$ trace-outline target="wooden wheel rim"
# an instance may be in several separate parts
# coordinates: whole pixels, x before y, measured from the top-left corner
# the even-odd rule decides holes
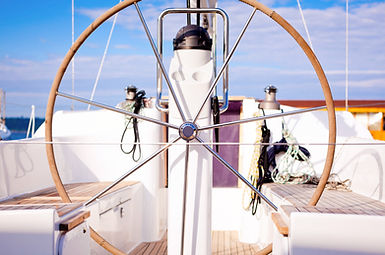
[[[321,85],[325,99],[328,115],[328,125],[329,129],[328,148],[324,168],[318,185],[313,195],[308,204],[312,206],[316,205],[322,194],[330,174],[334,157],[336,137],[336,123],[333,98],[331,92],[326,76],[319,62],[314,53],[300,34],[284,19],[278,14],[264,5],[254,0],[239,0],[255,8],[271,18],[289,33],[301,48],[308,58],[312,65],[316,73]],[[135,2],[140,2],[133,0],[126,0],[116,5],[94,20],[82,33],[68,51],[59,68],[52,84],[46,109],[45,124],[45,131],[46,151],[51,175],[58,193],[63,201],[69,203],[71,200],[63,184],[58,171],[54,154],[52,139],[52,120],[57,93],[62,79],[67,68],[73,57],[81,46],[86,40],[98,27],[115,14],[129,6]],[[90,227],[91,233],[91,237],[100,245],[113,254],[126,254],[109,243],[104,239]],[[263,250],[263,254],[271,253],[271,245]]]

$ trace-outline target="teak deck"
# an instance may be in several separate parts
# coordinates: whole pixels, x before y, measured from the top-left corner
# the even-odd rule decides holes
[[[233,254],[241,255],[250,255],[254,254],[262,248],[257,245],[242,243],[238,241],[238,236],[237,231],[212,231],[212,255],[235,255]],[[166,233],[161,241],[155,242],[146,242],[141,244],[132,251],[129,255],[167,255],[167,235]]]
[[[55,188],[53,187],[20,196],[0,202],[0,210],[12,210],[35,209],[48,209],[52,208],[57,210],[58,215],[61,216],[75,209],[98,193],[112,183],[110,182],[90,182],[86,183],[77,183],[64,185],[73,203],[63,203]],[[121,182],[116,186],[105,194],[105,196],[117,190],[136,184],[138,182]]]
[[[337,190],[324,190],[323,194],[316,207],[307,205],[315,189],[315,185],[293,185],[287,184],[285,185],[272,183],[270,184],[266,184],[266,188],[271,190],[276,195],[292,204],[293,205],[288,205],[280,206],[288,216],[291,212],[305,212],[326,213],[347,214],[376,215],[385,216],[385,203],[353,192]]]
[[[366,215],[385,216],[385,203],[350,191],[332,190],[325,190],[316,206],[308,206],[308,202],[314,192],[316,186],[307,184],[303,185],[286,185],[271,183],[265,185],[264,190],[269,193],[272,193],[284,202],[280,207],[282,213],[272,213],[272,219],[279,232],[284,236],[288,236],[290,230],[288,224],[285,220],[290,218],[291,213],[295,212],[310,213],[345,214]],[[287,217],[283,217],[284,214]]]

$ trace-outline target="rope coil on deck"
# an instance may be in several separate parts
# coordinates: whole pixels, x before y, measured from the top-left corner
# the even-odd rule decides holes
[[[288,145],[287,150],[274,168],[272,172],[272,178],[274,182],[283,184],[287,183],[298,184],[303,184],[309,182],[316,174],[313,166],[309,158],[310,156],[305,155],[304,150],[307,154],[308,152],[305,148],[298,146],[296,138],[292,134],[288,128],[284,118],[282,118],[282,137],[286,140]]]

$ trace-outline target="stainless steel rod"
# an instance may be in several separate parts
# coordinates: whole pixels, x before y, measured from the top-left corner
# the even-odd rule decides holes
[[[133,113],[125,110],[110,106],[83,98],[65,93],[61,92],[57,92],[57,95],[77,101],[91,105],[123,114],[132,117],[157,124],[175,129],[179,129],[179,127],[175,125],[165,122],[152,118],[146,116]]]
[[[163,10],[159,16],[159,17],[163,17],[168,14],[171,13],[177,13],[181,14],[186,13],[217,13],[221,15],[222,16],[227,16],[226,14],[222,9],[218,8],[177,8],[173,8],[171,9],[167,9]]]
[[[162,106],[162,92],[163,88],[162,81],[162,72],[160,67],[158,63],[157,63],[156,67],[157,73],[157,88],[156,103],[155,105],[158,110],[162,112],[168,112],[168,108],[164,106]],[[157,47],[160,58],[163,62],[163,20],[159,16],[158,20],[157,41]]]
[[[186,208],[187,191],[188,179],[188,170],[189,152],[189,141],[186,141],[186,145],[185,162],[184,182],[183,198],[182,221],[181,240],[181,254],[183,255],[184,245],[184,240],[185,226]]]
[[[141,167],[147,163],[152,159],[167,149],[172,145],[177,142],[180,138],[181,137],[178,137],[171,142],[164,146],[154,153],[141,162],[129,171],[123,175],[115,181],[110,185],[94,196],[86,202],[85,201],[84,206],[87,206],[110,190],[111,189],[122,181]]]
[[[212,84],[210,88],[204,101],[195,117],[194,116],[193,123],[195,124],[200,114],[203,109],[206,102],[207,102],[211,95],[214,89],[222,75],[225,69],[227,68],[228,64],[232,57],[237,47],[245,32],[255,13],[257,9],[255,8],[254,8],[238,37],[234,45],[226,59],[221,68],[218,74]]]
[[[229,104],[229,91],[228,93],[229,85],[229,79],[228,81],[229,73],[229,66],[227,65],[224,71],[223,78],[223,104],[220,108],[220,113],[224,113],[228,108]],[[228,19],[224,19],[224,25],[223,40],[224,44],[223,45],[223,63],[225,62],[227,57],[229,53],[229,30]]]
[[[223,63],[228,55],[229,35],[229,20],[228,16],[225,11],[219,8],[173,8],[171,9],[166,9],[162,11],[158,18],[158,33],[157,44],[159,56],[161,60],[163,57],[163,21],[165,16],[169,14],[178,14],[185,13],[189,14],[194,13],[215,13],[221,15],[223,22]],[[157,86],[156,107],[159,111],[168,112],[168,108],[166,108],[161,105],[162,93],[162,83],[161,68],[157,63]],[[228,106],[228,67],[227,67],[223,76],[223,96],[224,94],[223,104],[220,109],[221,114],[222,113],[227,110]],[[214,53],[213,57],[215,65],[215,72],[216,70],[216,49],[214,46]],[[215,45],[215,38],[213,38],[213,45]]]
[[[205,144],[203,140],[202,140],[198,137],[196,137],[196,140],[200,142],[202,145],[204,147],[217,159],[231,172],[239,179],[251,189],[270,206],[276,211],[278,211],[278,208],[266,197],[255,187],[245,178],[235,169],[225,160],[218,154],[209,146]]]
[[[191,14],[189,13],[187,13],[187,25],[191,25]],[[191,4],[190,0],[187,0],[186,6],[187,8],[191,8]]]
[[[137,3],[138,2],[134,2],[139,17],[145,30],[147,36],[157,60],[162,72],[171,93],[176,105],[180,115],[184,123],[186,120],[186,118],[184,114],[182,109],[175,92],[173,88],[170,80],[165,67],[164,66],[163,62],[158,52],[158,50],[154,42],[153,38],[145,21],[142,13]]]
[[[198,128],[199,131],[207,130],[209,129],[225,127],[233,125],[237,125],[246,123],[260,120],[264,120],[273,118],[282,117],[286,116],[299,114],[308,112],[322,110],[322,109],[326,109],[326,106],[319,106],[321,107],[316,107],[304,109],[297,110],[288,112],[272,114],[270,115],[254,117],[240,120],[233,121],[217,124],[206,126],[207,127]]]

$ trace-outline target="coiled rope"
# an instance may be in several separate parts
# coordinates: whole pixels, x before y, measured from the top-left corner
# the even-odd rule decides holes
[[[284,155],[282,156],[272,172],[272,178],[274,182],[284,184],[284,183],[301,184],[309,182],[315,175],[315,171],[313,166],[309,158],[300,148],[296,139],[292,134],[288,128],[284,118],[282,118],[282,136],[286,139],[288,147]]]
[[[259,179],[258,162],[258,161],[260,157],[261,148],[262,136],[262,121],[256,121],[256,136],[253,153],[247,178],[247,179],[251,181],[252,186],[257,186],[257,180]],[[254,192],[250,190],[251,189],[244,184],[243,185],[242,205],[244,210],[249,210],[252,203],[250,202],[254,197],[255,199],[255,194]],[[260,111],[253,113],[253,117],[259,117],[260,115]],[[246,195],[249,194],[249,196]]]

